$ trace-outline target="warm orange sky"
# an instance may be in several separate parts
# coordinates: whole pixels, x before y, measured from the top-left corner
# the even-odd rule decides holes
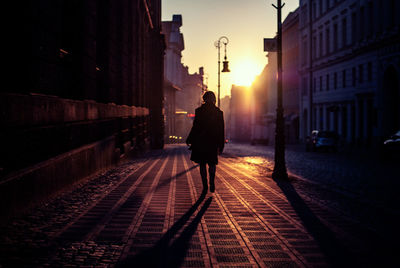
[[[231,84],[249,84],[254,77],[260,73],[267,62],[266,54],[263,50],[263,38],[273,37],[276,32],[276,9],[271,6],[272,2],[276,5],[277,0],[162,0],[162,20],[171,21],[173,14],[181,14],[183,21],[181,31],[184,36],[185,46],[182,62],[189,67],[190,73],[197,72],[199,67],[203,66],[208,77],[208,85],[210,90],[217,92],[217,81],[218,55],[214,43],[222,36],[226,36],[230,39],[227,48],[227,56],[231,73],[221,73],[221,96],[230,95]],[[299,0],[287,0],[283,9],[282,22],[290,11],[296,10]],[[221,62],[223,59],[223,49],[221,49]]]

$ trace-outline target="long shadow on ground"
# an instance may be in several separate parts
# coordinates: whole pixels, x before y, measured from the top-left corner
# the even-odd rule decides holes
[[[174,180],[175,180],[181,176],[185,174],[190,172],[193,169],[197,168],[200,165],[196,164],[198,165],[194,165],[189,168],[178,173],[176,175],[165,180],[161,183],[160,183],[156,186],[156,190],[161,188],[166,185],[168,185]]]
[[[297,192],[290,180],[286,180],[274,179],[276,183],[285,195],[295,211],[302,221],[305,228],[318,244],[321,250],[329,262],[334,267],[399,267],[399,262],[396,249],[398,244],[393,242],[398,240],[398,231],[387,234],[383,238],[370,230],[367,230],[361,226],[355,231],[362,235],[364,249],[360,253],[359,249],[351,249],[351,253],[342,240],[341,242],[333,231],[326,226],[313,212]],[[393,230],[388,224],[386,228]]]
[[[320,249],[327,259],[330,264],[335,267],[355,267],[354,259],[351,255],[338,240],[335,235],[313,212],[297,192],[291,182],[288,180],[274,179],[276,183],[285,195],[293,208],[301,220],[308,233],[312,236],[319,245]]]
[[[196,231],[199,223],[212,201],[212,197],[209,197],[205,202],[197,214],[189,224],[185,227],[177,238],[173,240],[174,237],[179,231],[186,224],[205,198],[205,194],[203,193],[192,207],[172,226],[154,246],[134,256],[121,260],[116,267],[180,267],[183,262],[185,256],[190,244],[190,240]]]

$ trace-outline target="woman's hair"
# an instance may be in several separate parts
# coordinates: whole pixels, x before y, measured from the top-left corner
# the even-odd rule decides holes
[[[202,99],[203,97],[204,102],[208,103],[212,103],[215,104],[216,102],[216,98],[215,94],[211,91],[208,91],[204,93]]]

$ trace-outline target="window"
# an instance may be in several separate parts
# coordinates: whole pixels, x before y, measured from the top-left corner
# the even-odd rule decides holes
[[[371,35],[373,34],[374,30],[374,16],[373,3],[371,0],[368,4],[368,34]]]
[[[319,81],[320,80],[319,84],[321,85],[319,87],[321,92],[323,89],[323,85],[322,87],[323,79],[321,75],[320,77]]]
[[[319,57],[322,57],[323,55],[323,34],[324,33],[320,32],[319,37]]]
[[[327,74],[326,77],[326,91],[329,91],[329,81],[330,83],[329,78],[329,74]]]
[[[355,43],[357,40],[357,16],[355,12],[353,13],[352,14],[352,22],[351,20],[352,26],[352,43]]]
[[[336,91],[337,87],[337,74],[335,71],[334,76],[334,88]]]
[[[325,54],[329,54],[330,50],[330,33],[329,29],[326,29],[326,45]]]
[[[367,72],[368,72],[367,76],[368,74],[368,81],[371,82],[372,80],[372,62],[368,62],[368,68],[367,66],[368,70]]]
[[[356,85],[356,69],[354,66],[352,69],[352,86],[355,87]]]
[[[301,10],[301,25],[303,26],[308,22],[307,9],[307,5],[304,5]]]
[[[323,1],[321,0],[319,0],[319,15],[320,17],[323,13]]]
[[[313,1],[312,6],[312,16],[314,20],[316,17],[316,1]]]
[[[364,68],[362,67],[365,67],[361,64],[360,66],[359,64],[359,82],[360,84],[363,83],[364,74],[363,70],[364,72]]]
[[[303,54],[302,61],[302,65],[305,65],[307,62],[308,50],[308,46],[307,41],[303,41]]]
[[[316,79],[314,76],[313,81],[313,92],[316,92]]]
[[[334,33],[333,40],[333,50],[336,51],[337,51],[338,47],[338,28],[337,24],[334,24],[334,31],[333,35]]]
[[[313,129],[316,129],[316,120],[317,108],[314,108],[313,111]]]
[[[347,44],[347,20],[348,19],[344,18],[342,20],[342,47],[345,47]]]
[[[364,38],[364,33],[365,21],[364,12],[364,8],[363,5],[360,9],[360,19],[359,17],[360,21],[359,26],[360,27],[359,34],[359,38],[362,39]]]
[[[342,87],[345,88],[346,88],[346,70],[343,70],[342,73]]]
[[[313,36],[312,51],[312,58],[315,59],[316,57],[317,40],[316,36]]]
[[[302,86],[303,90],[302,88],[302,94],[303,96],[307,96],[308,95],[307,92],[307,88],[308,90],[307,86],[308,80],[307,82],[307,77],[303,77],[302,82],[303,85]]]
[[[323,108],[320,108],[319,111],[320,119],[318,123],[319,129],[322,129],[323,127],[323,119],[324,121],[323,114]]]

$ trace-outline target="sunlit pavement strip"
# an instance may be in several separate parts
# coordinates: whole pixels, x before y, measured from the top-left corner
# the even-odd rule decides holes
[[[271,180],[260,179],[258,174],[252,170],[235,167],[235,161],[223,159],[220,168],[230,176],[235,179],[238,180],[264,203],[300,229],[305,230],[295,212],[286,206],[281,209],[278,206],[283,204],[279,202],[275,205],[273,201],[282,201],[287,204],[288,203],[287,199],[283,193],[276,189],[276,184]],[[343,239],[346,239],[351,243],[357,242],[351,233],[340,225],[346,224],[347,226],[357,224],[354,220],[347,217],[342,214],[341,211],[336,211],[330,207],[328,207],[319,200],[311,199],[306,195],[301,196],[309,201],[309,206],[313,207],[317,209],[322,209],[329,213],[325,213],[320,215],[319,219],[339,236]],[[325,218],[328,216],[341,219],[341,224],[333,223]],[[362,247],[360,243],[351,246]],[[272,199],[270,195],[280,197]],[[292,216],[288,215],[290,212]],[[265,197],[269,196],[269,198]]]
[[[329,221],[329,213],[316,204],[302,203],[296,206],[284,186],[279,186],[270,178],[264,177],[262,182],[255,173],[235,164],[235,160],[220,158],[220,163],[217,168],[216,192],[202,195],[202,184],[198,168],[189,159],[189,152],[185,146],[168,146],[163,153],[143,160],[140,164],[126,172],[116,169],[116,175],[120,179],[110,188],[105,188],[94,203],[82,205],[81,213],[72,214],[68,221],[61,224],[52,224],[52,220],[60,217],[55,210],[46,214],[46,209],[41,207],[42,215],[26,216],[25,226],[16,225],[15,229],[9,227],[5,236],[0,241],[1,248],[7,255],[1,254],[0,264],[6,266],[66,266],[70,265],[90,266],[153,267],[323,267],[339,264],[333,259],[343,257],[340,253],[334,254],[336,244],[328,245],[330,236],[321,237],[321,233]],[[79,199],[68,200],[64,206],[79,206]],[[74,193],[86,190],[84,185]],[[299,209],[305,211],[305,215],[300,215]],[[332,236],[339,235],[335,229]]]

